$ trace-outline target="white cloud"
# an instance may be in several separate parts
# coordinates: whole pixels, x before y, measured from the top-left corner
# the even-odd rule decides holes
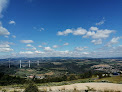
[[[66,30],[62,32],[60,31],[56,34],[58,35],[69,35],[67,34],[74,32],[70,29],[66,29]]]
[[[0,42],[0,52],[9,52],[14,50],[12,48],[11,50],[9,43],[7,42]]]
[[[11,20],[10,19],[9,24],[14,24],[15,26],[16,22],[15,21]]]
[[[109,36],[113,31],[114,33],[114,30],[110,30],[104,29],[106,30],[99,30],[91,37],[94,38],[99,38],[97,39],[101,38],[105,38],[109,37]]]
[[[30,44],[25,45],[28,47],[34,47]]]
[[[107,57],[121,57],[122,55],[122,46],[121,45],[114,47],[110,46],[112,47],[106,47],[108,48],[104,47],[104,49],[100,49],[96,51],[91,52],[91,55],[89,56],[93,57],[97,57],[101,58],[102,56],[102,58]]]
[[[95,44],[95,45],[98,44],[102,44],[102,40],[100,39],[96,40],[92,40],[91,42]]]
[[[87,34],[82,37],[85,38],[95,35],[95,32],[93,31],[89,31],[86,33]]]
[[[0,48],[8,48],[11,47],[7,44],[0,44]]]
[[[103,20],[99,21],[101,22],[96,23],[96,25],[100,25],[104,24],[105,20],[103,17]]]
[[[3,16],[2,13],[5,8],[7,7],[9,0],[0,0],[0,18],[4,17]]]
[[[40,44],[38,47],[42,48],[42,46]]]
[[[88,52],[83,52],[82,54],[88,55],[90,53]]]
[[[9,52],[14,50],[10,48],[0,48],[0,52]]]
[[[26,50],[36,50],[36,47],[35,47],[30,44],[25,45],[28,47],[29,47],[31,48],[26,48]]]
[[[105,29],[106,30],[100,29],[102,30],[90,31],[89,31],[85,34],[87,35],[82,36],[85,38],[88,37],[92,37],[94,39],[103,39],[108,38],[111,33],[115,32],[115,30],[111,30]],[[98,27],[94,28],[97,29],[97,28]],[[93,29],[92,28],[92,30],[93,30]]]
[[[99,30],[98,29],[97,27],[91,27],[90,30],[95,31]]]
[[[76,29],[65,29],[67,30],[60,32],[62,31],[58,31],[57,35],[64,35],[65,36],[71,33],[74,35],[83,35],[87,32],[85,28],[84,30],[82,27],[80,27]]]
[[[58,48],[60,46],[56,45],[53,45],[53,48]]]
[[[1,25],[3,24],[0,24],[0,36],[5,36],[10,35],[10,31],[9,33],[8,30]]]
[[[117,41],[122,37],[115,37],[111,39],[112,40],[105,45],[108,46],[108,47],[114,44],[116,44],[120,41]]]
[[[33,43],[33,40],[20,40],[21,43]]]
[[[39,54],[43,54],[45,53],[41,51],[37,51],[36,49],[35,53]]]
[[[36,50],[36,47],[32,47],[32,50]]]
[[[6,36],[3,37],[8,38],[10,37],[6,35]]]
[[[23,52],[25,51],[20,51],[19,54],[33,54],[33,52],[31,51],[27,51]]]
[[[103,39],[108,38],[111,33],[115,32],[115,30],[101,29],[100,29],[96,27],[92,27],[94,26],[90,27],[89,31],[86,31],[88,30],[81,28],[83,27],[80,27],[76,29],[65,29],[67,30],[60,32],[62,31],[58,31],[57,35],[64,35],[65,36],[69,34],[78,35],[83,35],[83,38],[92,37],[90,38],[97,39]]]
[[[14,38],[16,38],[16,36],[14,35],[11,36]]]
[[[82,51],[86,49],[87,48],[89,47],[75,47],[75,51]]]
[[[44,47],[44,50],[47,51],[51,51],[54,50],[50,48],[52,47]]]
[[[96,27],[92,27],[94,26],[90,27],[89,31],[86,31],[88,30],[81,28],[83,27],[80,27],[76,29],[65,29],[67,30],[60,32],[62,31],[58,31],[57,35],[64,35],[65,36],[69,34],[78,35],[83,35],[83,38],[92,37],[90,38],[97,39],[103,39],[108,38],[111,33],[115,32],[115,30],[101,29],[100,29]]]
[[[70,44],[68,43],[64,43],[65,44],[62,44],[66,46]]]
[[[80,27],[78,28],[74,31],[73,30],[73,35],[84,35],[87,31],[87,30]]]
[[[40,31],[44,31],[44,28],[40,28]]]
[[[117,41],[121,38],[119,37],[115,37],[113,38],[112,38],[110,42],[111,44],[115,44],[119,42]]]

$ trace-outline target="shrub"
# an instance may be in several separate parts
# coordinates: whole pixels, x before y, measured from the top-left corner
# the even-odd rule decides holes
[[[33,83],[29,83],[29,84],[26,88],[24,92],[39,92],[38,87]]]

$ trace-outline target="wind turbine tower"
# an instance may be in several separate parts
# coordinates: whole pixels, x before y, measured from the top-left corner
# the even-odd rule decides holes
[[[21,59],[20,61],[20,69],[21,67]]]
[[[30,59],[29,61],[29,69],[30,67]]]
[[[39,66],[39,61],[37,61],[37,66]]]
[[[10,59],[9,61],[9,69],[10,67]]]

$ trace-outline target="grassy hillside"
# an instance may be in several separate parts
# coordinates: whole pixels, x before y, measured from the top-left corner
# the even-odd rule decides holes
[[[96,82],[100,82],[102,81],[105,82],[103,81],[114,83],[118,83],[122,84],[122,76],[112,76],[114,77],[110,77],[99,79],[97,79]]]

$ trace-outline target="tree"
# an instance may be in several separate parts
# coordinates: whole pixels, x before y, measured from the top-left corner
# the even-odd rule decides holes
[[[33,83],[29,83],[29,84],[26,88],[24,92],[39,92],[38,87]]]

